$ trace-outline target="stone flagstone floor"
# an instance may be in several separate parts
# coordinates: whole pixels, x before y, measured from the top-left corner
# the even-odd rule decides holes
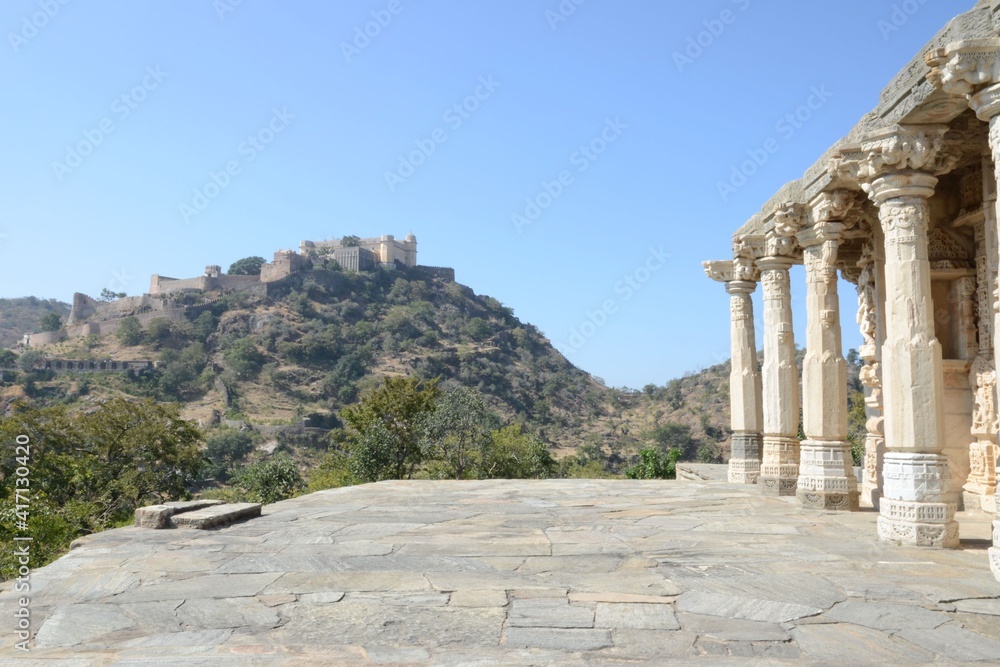
[[[33,573],[32,624],[35,635],[30,654],[15,650],[13,614],[17,596],[5,583],[0,610],[0,667],[91,666],[251,667],[386,664],[413,665],[826,664],[1000,664],[1000,586],[990,574],[986,557],[990,528],[987,516],[962,516],[963,549],[939,552],[879,544],[875,536],[876,513],[809,512],[796,507],[794,499],[763,498],[755,490],[712,480],[664,482],[561,480],[474,482],[394,482],[322,492],[265,507],[263,517],[212,531],[123,528],[92,536],[62,559]]]

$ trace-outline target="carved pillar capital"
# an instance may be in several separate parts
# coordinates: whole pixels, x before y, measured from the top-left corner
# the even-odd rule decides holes
[[[840,189],[832,191],[820,193],[810,204],[812,216],[814,223],[836,222],[845,222],[851,210],[855,207],[857,199],[854,192],[844,189]]]
[[[777,236],[787,238],[794,237],[801,228],[805,226],[808,220],[808,212],[807,207],[801,204],[792,202],[787,202],[778,206],[774,212],[774,227],[773,231]]]
[[[930,69],[926,79],[933,85],[947,94],[968,96],[985,86],[1000,83],[1000,41],[996,38],[963,40],[951,43],[942,48],[932,50],[925,54],[925,61]]]
[[[1000,91],[997,87],[1000,82],[1000,39],[992,38],[958,41],[925,54],[925,61],[930,69],[926,79],[934,86],[947,94],[969,98],[970,105],[981,120],[988,121],[1000,113]]]
[[[737,258],[736,260],[710,261],[702,262],[706,275],[711,279],[725,284],[727,291],[731,294],[750,294],[755,291],[760,275],[759,271],[752,260],[744,258]]]
[[[834,242],[839,245],[845,226],[842,222],[819,222],[800,231],[797,237],[799,243],[802,247],[807,249],[828,242]],[[835,256],[830,260],[835,262]]]
[[[709,278],[718,282],[727,283],[734,280],[733,260],[726,260],[724,261],[706,261],[702,263],[704,269],[706,274]]]

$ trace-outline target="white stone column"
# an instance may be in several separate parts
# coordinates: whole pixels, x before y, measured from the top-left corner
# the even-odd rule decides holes
[[[798,233],[798,242],[803,247],[807,285],[807,350],[803,365],[803,420],[806,439],[801,444],[797,497],[801,506],[812,509],[859,510],[859,495],[850,446],[847,440],[847,366],[842,354],[842,338],[836,264],[846,215],[854,203],[854,194],[843,191],[821,194],[813,203],[813,223]]]
[[[935,336],[928,255],[928,230],[931,220],[929,202],[940,175],[954,167],[954,161],[941,150],[947,126],[897,127],[868,136],[862,143],[862,158],[858,165],[858,175],[878,209],[886,247],[887,339],[883,349],[883,378],[887,453],[884,459],[884,495],[880,503],[879,534],[882,541],[920,546],[955,547],[959,544],[958,524],[953,520],[958,500],[944,452],[942,348]]]
[[[864,462],[860,504],[878,509],[883,485],[882,475],[885,447],[881,370],[881,342],[885,326],[880,326],[880,304],[884,303],[884,290],[879,288],[884,282],[876,254],[876,237],[863,245],[862,257],[858,264],[860,271],[857,284],[859,304],[857,319],[863,339],[859,354],[865,362],[860,374],[861,383],[867,388],[865,400],[867,417]],[[873,236],[881,237],[881,230],[872,230]]]
[[[790,238],[780,236],[772,232],[768,237],[768,256],[757,261],[763,287],[764,315],[764,363],[763,370],[764,424],[763,453],[758,487],[763,495],[795,495],[799,464],[799,377],[795,356],[789,269],[795,261],[789,255],[794,244]]]
[[[963,40],[930,52],[925,57],[930,70],[926,78],[931,84],[949,94],[966,97],[980,120],[989,123],[989,144],[993,159],[994,177],[1000,177],[1000,169],[995,168],[1000,164],[1000,39]],[[1000,308],[996,302],[998,295],[991,294],[993,326],[992,333],[993,371],[1000,356]],[[1000,520],[994,522],[993,546],[989,551],[991,567],[996,577],[1000,581]],[[996,206],[991,217],[995,225],[1000,218],[1000,201],[993,197]],[[985,235],[987,239],[996,238],[997,230],[993,229]],[[987,260],[995,266],[997,261],[995,255]]]
[[[761,376],[757,356],[752,295],[756,288],[756,272],[748,260],[740,259],[733,262],[705,262],[704,266],[709,277],[724,283],[730,296],[732,365],[730,377],[731,426],[733,432],[728,472],[729,482],[739,484],[755,484],[759,475],[761,458],[762,403],[761,394]]]
[[[991,77],[988,81],[993,84],[970,97],[970,105],[975,111],[980,119],[989,123],[989,144],[993,159],[993,172],[1000,190],[1000,83]],[[980,401],[990,401],[988,410],[992,410],[995,416],[997,401],[997,369],[996,362],[1000,354],[1000,295],[995,292],[990,295],[992,321],[992,368],[987,367],[976,383],[984,386],[977,388],[977,414]],[[992,570],[996,578],[1000,581],[1000,514],[993,523],[993,547],[988,550]],[[1000,473],[996,444],[997,436],[995,422],[992,426],[992,451],[981,451],[982,456],[992,455],[992,462],[984,461],[983,465],[993,465],[993,477],[992,481],[995,493],[1000,490],[996,486],[996,480]],[[1000,199],[996,199],[992,219],[996,225],[1000,223]],[[1000,236],[1000,231],[996,227],[985,234],[986,240]],[[993,52],[993,62],[1000,65],[1000,45]],[[1000,513],[1000,494],[996,494],[993,505],[996,511]],[[990,384],[993,391],[986,393]],[[975,454],[973,449],[969,455]],[[982,415],[984,420],[988,416]]]

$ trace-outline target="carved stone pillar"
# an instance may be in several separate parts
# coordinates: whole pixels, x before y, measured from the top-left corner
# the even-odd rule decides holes
[[[749,260],[740,258],[735,261],[721,262],[705,262],[704,266],[709,277],[726,284],[727,291],[731,296],[731,330],[732,366],[730,379],[731,420],[732,436],[728,475],[729,482],[739,484],[755,484],[759,475],[761,460],[761,433],[762,425],[761,376],[757,357],[752,296],[756,288],[756,271]]]
[[[927,53],[926,61],[931,70],[926,78],[933,85],[949,94],[968,97],[970,105],[981,121],[989,122],[989,142],[993,160],[993,176],[1000,178],[1000,141],[1000,39],[984,39],[959,42]],[[1000,350],[1000,304],[996,303],[1000,295],[993,294],[991,299],[993,363],[986,366],[977,358],[973,368],[973,374],[983,371],[986,377],[976,379],[976,412],[980,411],[979,400],[987,401],[985,385],[993,383],[994,389],[989,408],[995,412],[996,359]],[[1000,520],[994,522],[993,546],[989,551],[991,567],[996,577],[1000,581]],[[994,197],[996,207],[991,217],[995,225],[1000,218],[1000,202]],[[988,240],[997,233],[995,228],[985,235]],[[995,372],[992,378],[988,375],[990,368]],[[1000,510],[1000,502],[995,503]],[[976,414],[974,421],[981,415]]]
[[[884,423],[882,399],[881,358],[881,337],[879,333],[879,305],[883,301],[879,297],[879,285],[882,281],[877,261],[874,242],[865,242],[862,251],[862,257],[858,264],[860,273],[857,284],[859,303],[857,319],[863,339],[859,354],[865,362],[860,374],[861,383],[866,387],[866,412],[868,417],[866,427],[865,452],[860,503],[878,509],[883,485],[882,472],[885,450]]]
[[[955,547],[959,544],[958,525],[954,519],[958,499],[943,450],[943,377],[941,345],[935,337],[928,252],[928,230],[931,220],[929,201],[939,180],[935,177],[954,168],[955,160],[942,149],[947,126],[897,127],[868,136],[863,142],[856,173],[878,209],[886,247],[887,339],[883,349],[883,377],[887,452],[884,459],[884,495],[880,502],[879,535],[883,541],[920,546]]]
[[[987,233],[987,226],[984,222],[976,225],[976,279],[964,279],[959,291],[962,298],[960,305],[963,318],[968,317],[972,319],[971,326],[978,328],[978,349],[973,353],[974,359],[969,379],[974,398],[974,406],[971,435],[973,439],[969,447],[970,473],[964,488],[965,509],[985,509],[995,512],[994,495],[996,491],[996,463],[997,421],[995,394],[997,377],[992,350],[992,325],[993,313],[991,293],[991,275],[987,252],[990,244]]]
[[[757,261],[763,286],[764,316],[764,362],[763,375],[764,397],[764,424],[763,457],[758,485],[763,495],[795,495],[799,469],[799,383],[793,329],[789,270],[794,261],[788,256],[795,244],[790,237],[773,232],[768,235],[768,256]]]
[[[844,191],[822,193],[813,203],[813,223],[798,233],[799,244],[803,247],[807,288],[807,350],[803,365],[803,421],[806,438],[801,444],[797,497],[801,506],[814,509],[858,510],[859,496],[850,447],[847,441],[847,368],[842,353],[837,263],[845,217],[854,204],[854,194]]]

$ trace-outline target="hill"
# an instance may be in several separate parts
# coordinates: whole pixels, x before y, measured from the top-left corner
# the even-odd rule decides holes
[[[728,370],[722,366],[646,392],[609,388],[566,360],[537,328],[520,320],[502,302],[418,267],[392,271],[348,272],[326,263],[289,277],[269,293],[249,292],[186,294],[183,320],[153,319],[140,328],[134,322],[112,335],[72,339],[37,349],[51,358],[87,360],[157,360],[156,372],[119,374],[30,374],[8,379],[4,397],[26,395],[38,405],[61,403],[84,407],[116,395],[145,396],[182,403],[184,416],[206,424],[252,425],[266,439],[283,444],[288,434],[302,434],[304,425],[339,428],[338,413],[386,376],[414,375],[478,389],[507,421],[523,423],[545,441],[557,457],[576,455],[593,473],[619,472],[644,444],[671,442],[692,457],[721,461],[728,430]]]
[[[7,348],[12,347],[21,342],[24,333],[37,331],[41,330],[41,320],[47,313],[54,313],[64,320],[70,312],[70,305],[53,299],[44,300],[32,296],[23,298],[0,299],[0,348]]]

